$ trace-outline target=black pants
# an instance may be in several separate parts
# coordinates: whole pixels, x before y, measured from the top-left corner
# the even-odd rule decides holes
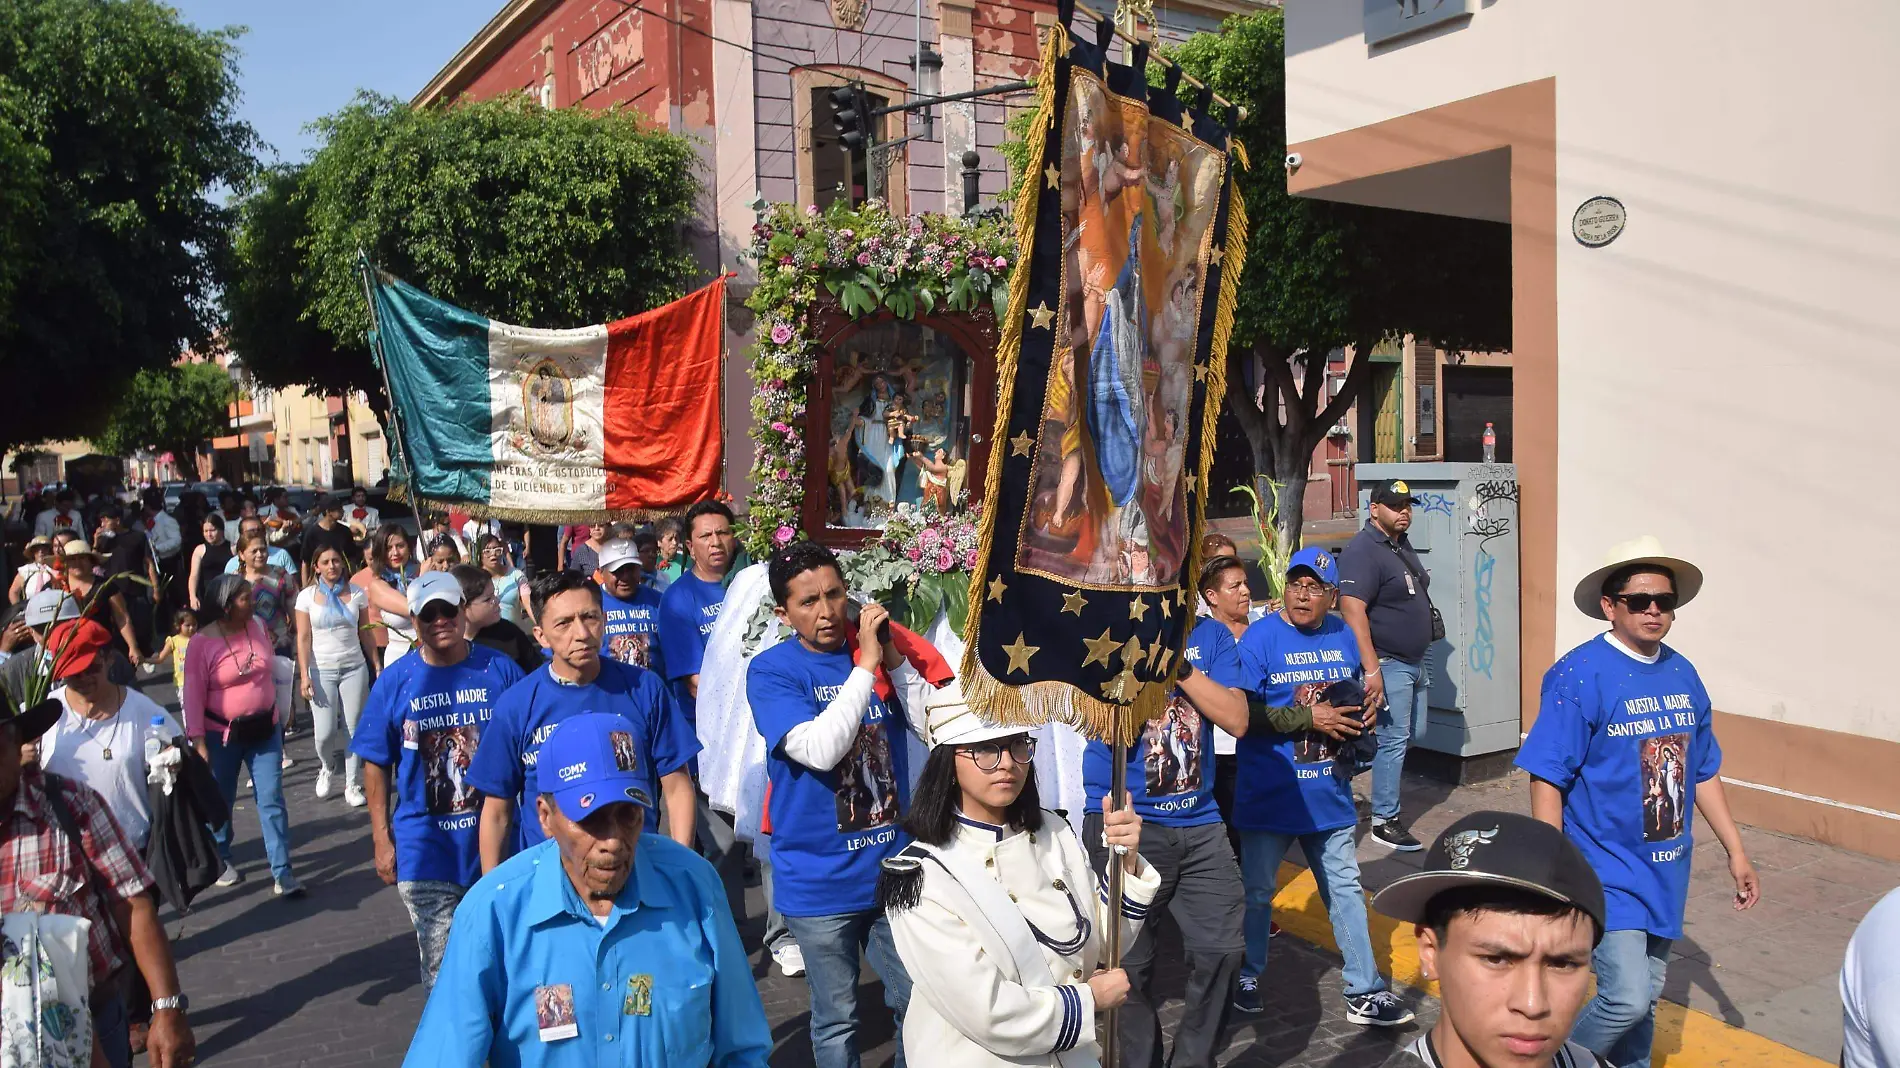
[[[1118,1016],[1124,1063],[1132,1068],[1161,1068],[1162,1035],[1152,998],[1155,926],[1165,908],[1178,928],[1190,967],[1183,1013],[1167,1063],[1172,1068],[1211,1068],[1225,1043],[1232,984],[1244,957],[1244,888],[1224,824],[1212,823],[1191,827],[1172,827],[1143,822],[1140,853],[1157,871],[1162,881],[1138,938],[1124,953],[1122,962],[1132,989]],[[1085,817],[1083,838],[1096,870],[1105,870],[1110,854],[1102,842],[1102,818],[1098,812]]]

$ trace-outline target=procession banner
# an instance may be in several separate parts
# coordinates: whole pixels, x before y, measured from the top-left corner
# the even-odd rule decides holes
[[[1223,126],[1205,114],[1207,99],[1186,108],[1172,90],[1147,86],[1143,48],[1128,67],[1106,61],[1107,32],[1091,44],[1057,28],[1045,43],[1029,159],[1016,209],[1020,252],[998,353],[1000,393],[978,564],[973,578],[963,681],[973,704],[993,720],[1031,725],[1056,720],[1105,739],[1119,721],[1126,741],[1166,710],[1169,680],[1193,619],[1204,496],[1247,233],[1243,206],[1234,193],[1233,166],[1246,160]]]
[[[724,278],[666,306],[604,325],[562,330],[535,329],[496,322],[442,301],[384,272],[371,277],[377,351],[385,369],[409,496],[426,504],[455,507],[475,516],[533,523],[643,518],[710,498],[720,488]]]

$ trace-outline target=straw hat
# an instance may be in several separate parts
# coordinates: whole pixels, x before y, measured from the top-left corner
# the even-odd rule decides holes
[[[1578,609],[1586,615],[1599,620],[1606,619],[1601,606],[1603,581],[1615,570],[1633,564],[1650,564],[1666,568],[1673,573],[1678,605],[1686,605],[1697,595],[1703,583],[1703,572],[1695,565],[1683,559],[1667,555],[1654,535],[1645,535],[1613,547],[1606,555],[1604,564],[1581,579],[1574,590],[1573,598]]]
[[[62,561],[69,561],[77,557],[85,557],[90,558],[96,563],[100,556],[85,540],[76,538],[67,542],[61,549],[60,553]]]
[[[926,734],[931,748],[946,745],[965,745],[1028,733],[1028,728],[1015,725],[998,725],[987,722],[967,703],[959,682],[954,680],[947,685],[932,692],[926,700]]]

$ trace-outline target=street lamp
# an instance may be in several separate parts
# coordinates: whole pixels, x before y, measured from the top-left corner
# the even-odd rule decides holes
[[[916,72],[914,96],[929,98],[940,95],[941,77],[943,58],[927,44],[920,44],[918,52],[912,61]],[[924,123],[924,140],[934,139],[934,107],[924,107],[921,112]]]

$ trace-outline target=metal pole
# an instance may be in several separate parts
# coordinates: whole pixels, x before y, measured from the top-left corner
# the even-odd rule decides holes
[[[976,212],[980,196],[980,155],[975,149],[966,149],[961,156],[962,169],[963,215],[968,216]]]
[[[368,312],[371,322],[370,338],[374,359],[384,380],[393,440],[401,458],[401,468],[409,471],[409,488],[410,504],[420,523],[424,510],[415,490],[413,470],[408,468],[409,452],[402,430],[402,422],[390,383],[381,327],[376,311],[374,269],[365,252],[359,249],[359,268],[363,281]]]
[[[1108,969],[1120,968],[1123,949],[1121,915],[1125,872],[1122,857],[1111,848],[1109,852],[1108,891],[1109,921],[1107,935]],[[1113,726],[1110,796],[1103,812],[1118,810],[1124,802],[1126,782],[1127,746],[1123,722],[1126,710],[1117,706]],[[1110,1009],[1106,1015],[1101,1041],[1103,1068],[1116,1068],[1120,1065],[1118,1034],[1119,1009]]]

